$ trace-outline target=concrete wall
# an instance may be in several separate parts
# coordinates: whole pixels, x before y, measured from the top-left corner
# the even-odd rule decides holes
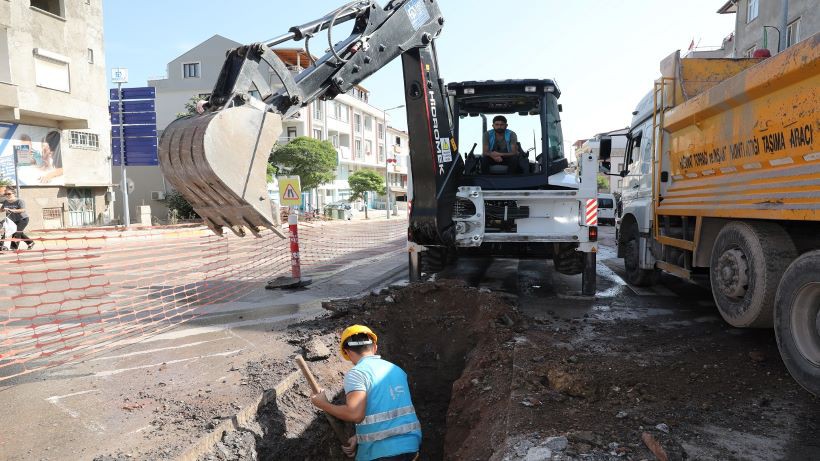
[[[772,26],[781,29],[782,4],[780,0],[758,0],[758,17],[747,23],[747,13],[750,0],[739,0],[737,6],[735,36],[735,57],[744,57],[747,50],[754,46],[758,48],[763,48],[763,26]],[[801,41],[820,31],[820,6],[817,0],[788,0],[788,24],[799,18],[799,26],[798,41]],[[772,28],[768,28],[768,47],[773,54],[778,51],[778,31]]]
[[[95,215],[105,211],[105,192],[111,184],[110,127],[108,108],[108,96],[103,44],[102,0],[77,1],[61,0],[57,2],[58,8],[54,13],[30,7],[30,2],[0,0],[0,123],[23,130],[57,130],[61,135],[62,174],[51,180],[47,186],[25,186],[21,188],[21,198],[29,201],[32,229],[43,226],[42,208],[68,207],[66,198],[70,188],[92,189],[95,198]],[[98,146],[75,147],[70,141],[72,130],[97,135]],[[13,144],[20,140],[10,138],[5,145]]]

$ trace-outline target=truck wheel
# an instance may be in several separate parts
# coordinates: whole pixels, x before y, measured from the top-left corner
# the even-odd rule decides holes
[[[770,328],[773,323],[773,305],[778,284],[783,273],[788,265],[796,256],[796,251],[792,240],[782,227],[774,223],[760,222],[751,223],[734,221],[725,225],[718,234],[710,259],[710,278],[713,296],[723,319],[734,327]]]
[[[627,282],[636,286],[650,286],[658,282],[659,275],[658,271],[654,269],[644,269],[640,268],[639,239],[639,234],[636,228],[624,229],[628,234],[628,239],[624,245],[624,263]]]
[[[804,254],[791,263],[783,275],[776,294],[774,324],[777,341],[781,356],[788,370],[795,380],[815,396],[820,396],[820,249]]]

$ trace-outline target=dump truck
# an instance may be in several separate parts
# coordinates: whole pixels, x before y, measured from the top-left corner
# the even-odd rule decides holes
[[[638,286],[656,283],[660,271],[694,281],[700,277],[709,283],[719,313],[733,327],[774,328],[781,357],[795,380],[815,395],[820,395],[820,151],[817,143],[820,127],[820,35],[815,35],[772,57],[761,59],[681,59],[678,51],[660,62],[661,77],[636,108],[629,132],[624,171],[613,173],[623,177],[622,210],[617,230],[618,256],[624,259],[627,282]],[[602,144],[601,157],[607,158],[608,148]]]
[[[590,155],[580,158],[581,174],[568,171],[560,122],[560,89],[551,79],[516,79],[493,81],[470,81],[446,84],[441,77],[434,44],[445,22],[435,0],[392,0],[383,7],[372,1],[352,1],[316,20],[289,29],[288,33],[265,42],[241,46],[229,51],[211,96],[200,106],[201,114],[175,120],[164,130],[159,147],[160,166],[166,178],[184,196],[212,230],[220,235],[226,227],[241,236],[248,231],[256,235],[274,226],[265,184],[266,162],[286,119],[316,100],[329,99],[346,92],[396,58],[402,59],[413,191],[410,204],[408,254],[411,280],[419,278],[422,272],[437,272],[460,253],[553,259],[557,272],[582,275],[582,293],[593,296],[596,285],[597,215],[597,160]],[[519,157],[510,165],[482,166],[481,153],[459,151],[460,120],[511,113],[532,120],[541,136],[533,139],[533,153],[513,150]],[[285,42],[303,40],[311,62],[295,75],[270,48]],[[310,53],[310,39],[327,32],[328,52],[316,59]],[[351,34],[336,42],[332,35],[339,24],[353,22]],[[490,135],[484,123],[482,131],[474,130],[478,138]]]

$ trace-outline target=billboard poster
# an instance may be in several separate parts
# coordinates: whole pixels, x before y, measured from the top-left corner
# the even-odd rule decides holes
[[[64,181],[62,157],[62,135],[60,130],[52,128],[5,123],[0,123],[0,178],[8,180],[14,184],[29,186],[40,185],[45,186],[64,185]],[[17,167],[15,176],[15,159]]]

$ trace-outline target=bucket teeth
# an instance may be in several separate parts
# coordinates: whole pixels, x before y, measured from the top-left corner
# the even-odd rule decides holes
[[[159,152],[160,165],[163,173],[176,190],[185,197],[211,230],[218,235],[223,235],[223,227],[230,228],[237,236],[245,236],[245,226],[257,237],[262,228],[273,228],[274,224],[270,200],[267,195],[266,166],[272,148],[282,130],[280,115],[242,106],[227,109],[217,112],[182,118],[171,123],[164,131],[160,141]]]

